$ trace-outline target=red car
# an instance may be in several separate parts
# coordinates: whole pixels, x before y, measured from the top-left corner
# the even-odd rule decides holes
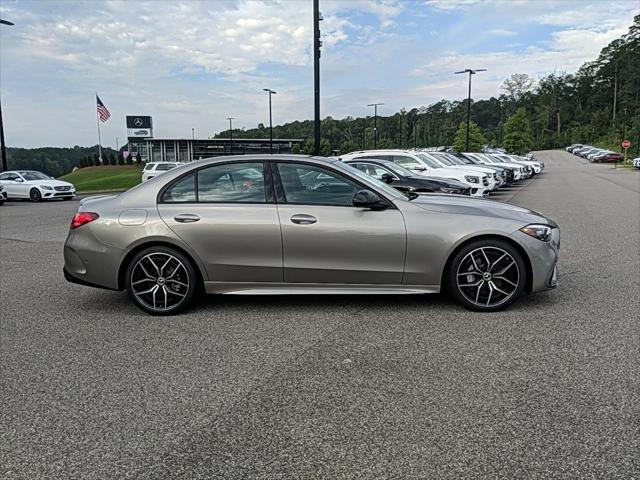
[[[624,157],[623,155],[619,153],[610,152],[606,152],[593,158],[593,162],[618,162],[623,161]]]

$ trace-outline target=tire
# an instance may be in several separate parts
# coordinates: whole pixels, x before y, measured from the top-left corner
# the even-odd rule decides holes
[[[446,273],[445,290],[460,304],[469,310],[485,312],[490,312],[502,310],[508,307],[523,294],[526,285],[527,271],[527,266],[520,252],[508,242],[497,239],[481,239],[470,243],[464,246],[455,254]]]
[[[132,258],[127,267],[125,278],[126,289],[133,302],[142,310],[152,315],[174,315],[188,308],[192,303],[195,295],[199,288],[199,278],[191,261],[184,255],[178,251],[168,247],[160,246],[154,246],[142,250]]]
[[[30,191],[29,195],[29,199],[33,202],[38,202],[42,201],[42,196],[40,192],[37,188],[32,188]]]

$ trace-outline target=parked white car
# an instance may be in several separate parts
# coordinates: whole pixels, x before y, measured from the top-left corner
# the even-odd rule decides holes
[[[489,185],[489,179],[487,175],[471,169],[443,167],[425,154],[416,151],[394,150],[373,150],[353,152],[339,157],[342,161],[358,159],[374,158],[388,160],[398,164],[423,176],[436,177],[456,180],[465,184],[471,188],[471,196],[480,197],[484,197],[488,195],[491,189]]]
[[[489,168],[481,166],[462,165],[451,161],[445,157],[446,153],[442,152],[426,152],[419,150],[419,152],[430,157],[434,161],[438,163],[441,167],[462,169],[469,170],[476,172],[480,175],[486,175],[489,183],[489,187],[491,191],[497,190],[502,184],[502,180],[499,174],[495,171]]]
[[[142,183],[148,180],[164,173],[177,167],[186,164],[182,162],[150,162],[145,165],[142,175]]]
[[[632,160],[632,162],[633,166],[639,169],[640,169],[640,157],[637,157]]]
[[[59,199],[70,200],[75,198],[75,187],[70,183],[63,181],[57,180],[41,172],[30,170],[17,170],[15,171],[7,171],[0,174],[0,183],[4,188],[8,199],[30,199],[31,201],[38,202],[42,200]]]
[[[465,157],[474,159],[480,163],[487,165],[495,165],[508,167],[513,169],[514,173],[514,180],[517,181],[527,177],[526,168],[527,168],[524,164],[513,162],[508,162],[495,156],[492,154],[486,154],[474,152],[465,152],[461,154],[465,156]]]

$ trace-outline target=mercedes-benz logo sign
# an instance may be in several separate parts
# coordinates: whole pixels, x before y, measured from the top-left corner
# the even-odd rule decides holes
[[[141,127],[143,123],[143,121],[139,118],[135,118],[134,121],[134,125],[137,127]]]

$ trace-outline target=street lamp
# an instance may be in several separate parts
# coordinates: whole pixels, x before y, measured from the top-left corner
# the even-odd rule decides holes
[[[454,72],[454,74],[460,74],[469,73],[468,93],[467,114],[466,144],[465,151],[469,151],[469,144],[470,122],[470,112],[471,90],[471,76],[476,73],[486,71],[486,69],[464,69],[466,70]]]
[[[235,118],[233,117],[228,117],[225,119],[229,120],[229,125],[230,149],[230,153],[232,154],[233,147],[233,143],[232,124],[232,120]]]
[[[2,114],[1,101],[0,103],[0,151],[2,167],[2,171],[8,170],[6,152],[6,148],[5,144],[3,122],[2,118]],[[0,24],[8,26],[12,26],[15,25],[11,22],[6,20],[0,19]]]
[[[268,88],[264,88],[263,91],[268,92],[269,100],[269,112],[270,134],[270,154],[273,154],[273,136],[272,115],[272,102],[271,98],[272,94],[276,94],[278,93]]]
[[[366,105],[369,107],[374,107],[374,149],[377,149],[377,140],[378,136],[377,125],[377,107],[381,105],[384,105],[384,103],[374,103]]]

